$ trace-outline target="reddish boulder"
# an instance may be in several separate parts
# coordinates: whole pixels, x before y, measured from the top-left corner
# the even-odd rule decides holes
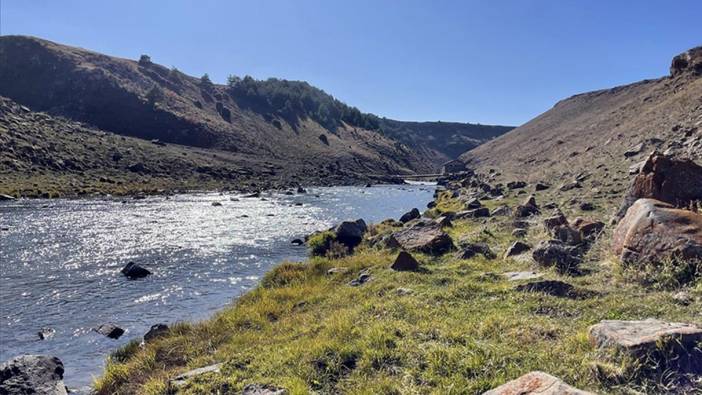
[[[690,160],[684,159],[675,159],[665,155],[654,152],[647,159],[642,166],[639,173],[634,179],[618,213],[618,218],[623,217],[627,209],[639,198],[650,198],[671,204],[679,208],[688,207],[693,203],[702,199],[702,167]]]
[[[677,209],[671,205],[654,199],[639,199],[628,209],[625,216],[620,222],[614,231],[612,245],[614,253],[625,263],[653,262],[672,257],[676,257],[684,259],[702,259],[702,215],[687,210]]]
[[[535,371],[526,374],[518,378],[486,392],[483,395],[570,395],[593,395],[592,393],[580,390],[570,386],[561,380],[544,372]]]

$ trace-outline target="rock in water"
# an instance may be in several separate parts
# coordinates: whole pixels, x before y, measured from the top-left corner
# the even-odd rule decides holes
[[[417,208],[413,208],[412,210],[404,214],[400,217],[399,221],[403,223],[406,223],[414,219],[420,218],[420,213],[418,209]]]
[[[15,200],[15,197],[9,195],[1,194],[0,195],[0,201],[6,201]]]
[[[390,268],[397,271],[414,271],[419,268],[419,264],[416,260],[412,255],[405,251],[401,251]]]
[[[506,383],[496,388],[486,392],[482,395],[594,395],[594,394],[571,387],[561,380],[546,373],[535,371],[526,374],[516,379]]]
[[[109,323],[107,324],[103,324],[96,328],[94,328],[94,331],[107,337],[113,339],[117,339],[123,335],[125,331],[121,328],[113,324]]]
[[[674,159],[668,156],[654,152],[646,160],[639,173],[634,179],[624,200],[617,214],[618,219],[623,217],[631,205],[637,200],[643,198],[651,198],[679,207],[687,207],[693,202],[702,200],[702,167],[690,160]]]
[[[589,328],[589,338],[592,344],[601,349],[606,349],[619,352],[629,356],[645,364],[653,363],[664,367],[686,372],[702,373],[702,351],[698,345],[702,340],[702,329],[691,324],[666,322],[655,319],[649,319],[640,321],[605,320]]]
[[[63,382],[64,368],[63,364],[58,358],[39,355],[23,355],[14,358],[4,363],[0,364],[0,394],[33,394],[56,395],[66,395],[67,391]]]
[[[677,209],[666,203],[652,199],[639,199],[628,209],[625,217],[620,222],[613,233],[612,247],[615,254],[626,264],[634,264],[648,262],[656,262],[673,257],[681,258],[685,260],[702,259],[702,214],[698,214],[691,211]]]
[[[168,325],[159,323],[151,326],[148,332],[144,334],[143,339],[144,343],[148,343],[152,341],[157,338],[167,334],[170,329]]]
[[[134,279],[146,277],[152,273],[150,271],[140,266],[134,262],[129,262],[120,272],[130,279]]]
[[[46,340],[52,338],[55,334],[55,330],[52,328],[41,328],[38,332],[37,334],[40,340]]]

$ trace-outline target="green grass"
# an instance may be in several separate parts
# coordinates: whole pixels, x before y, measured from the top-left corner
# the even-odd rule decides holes
[[[286,388],[292,394],[320,393],[383,394],[427,393],[446,394],[478,394],[535,369],[558,376],[573,386],[603,394],[657,388],[665,383],[619,380],[629,367],[603,361],[587,340],[587,327],[604,319],[639,319],[654,317],[668,320],[699,323],[702,304],[698,301],[689,306],[675,305],[670,292],[641,286],[617,275],[603,245],[593,249],[585,265],[589,274],[578,277],[564,277],[545,269],[545,278],[563,279],[579,288],[596,292],[592,297],[581,299],[558,298],[542,294],[516,292],[499,274],[506,271],[533,269],[522,260],[454,259],[451,253],[439,258],[417,255],[426,272],[395,272],[389,269],[396,253],[360,246],[352,256],[335,259],[316,257],[304,263],[283,263],[266,275],[260,286],[205,322],[178,325],[171,333],[144,348],[127,347],[109,361],[104,375],[95,383],[98,394],[168,393],[168,379],[187,370],[223,361],[223,372],[191,381],[181,392],[194,394],[239,392],[248,383],[272,384]],[[508,218],[479,221],[457,221],[449,231],[453,238],[486,241],[500,257],[511,240]],[[373,279],[355,288],[348,283],[367,268]],[[458,202],[442,196],[437,211],[457,211]],[[347,268],[345,273],[326,274],[331,267]],[[373,233],[392,231],[391,227],[378,227]],[[409,294],[396,292],[399,287],[412,290]],[[535,229],[529,237],[543,237]]]

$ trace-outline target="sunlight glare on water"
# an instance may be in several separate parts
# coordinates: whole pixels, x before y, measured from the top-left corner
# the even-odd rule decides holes
[[[406,186],[312,188],[309,193],[290,196],[281,194],[264,195],[263,199],[213,193],[151,197],[144,200],[96,199],[68,200],[24,200],[0,205],[0,254],[0,361],[22,354],[46,354],[58,356],[64,362],[68,386],[86,386],[102,371],[105,357],[117,347],[144,334],[152,324],[203,319],[255,285],[270,266],[285,260],[301,261],[306,257],[306,248],[291,246],[290,240],[327,228],[343,220],[363,218],[369,223],[397,217],[414,207],[422,208],[432,199],[433,187],[422,185]],[[141,280],[127,280],[119,272],[128,261],[135,261],[152,271],[153,275]],[[94,333],[91,329],[109,321],[127,330],[119,340],[112,340]],[[55,337],[39,341],[36,333],[44,327],[56,329]],[[212,206],[213,201],[221,203],[221,207]]]

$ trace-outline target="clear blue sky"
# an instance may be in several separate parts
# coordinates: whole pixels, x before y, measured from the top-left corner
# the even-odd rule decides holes
[[[439,120],[519,125],[551,107],[556,101],[573,94],[665,75],[672,56],[702,42],[702,0],[630,1],[559,0],[547,1],[525,0],[504,1],[386,0],[189,1],[111,0],[2,0],[2,34],[32,35],[117,56],[136,58],[143,53],[149,54],[154,61],[199,76],[206,72],[217,82],[224,82],[229,74],[305,80],[363,111],[403,120]]]

